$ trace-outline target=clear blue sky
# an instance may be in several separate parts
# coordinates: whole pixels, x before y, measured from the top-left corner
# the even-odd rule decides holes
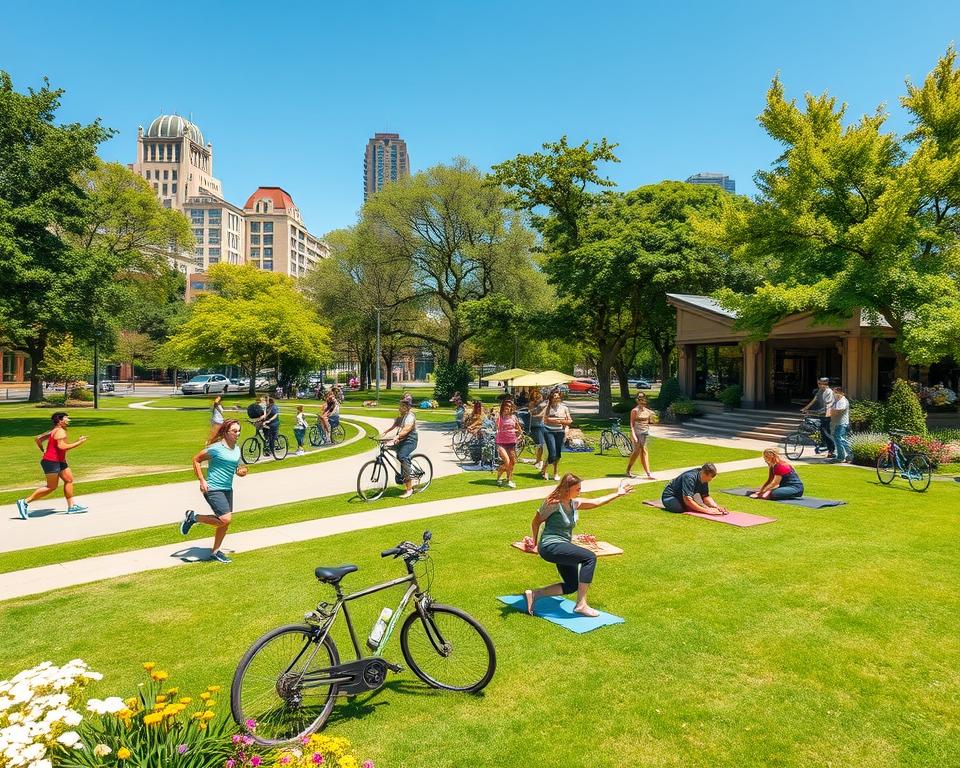
[[[311,230],[319,234],[352,223],[362,200],[362,157],[366,141],[375,131],[398,131],[408,142],[414,171],[462,154],[482,169],[567,133],[573,141],[604,136],[619,143],[621,164],[609,167],[609,175],[624,189],[702,171],[721,171],[736,178],[738,192],[753,193],[752,174],[771,163],[779,151],[755,122],[771,77],[779,70],[790,95],[828,90],[849,104],[852,117],[888,103],[893,128],[906,127],[897,102],[906,76],[919,82],[960,31],[960,2],[768,2],[504,2],[500,0],[371,3],[103,2],[49,1],[6,4],[0,22],[0,67],[11,73],[18,91],[39,83],[43,75],[67,91],[61,117],[84,122],[99,116],[119,133],[101,149],[105,160],[133,161],[137,128],[163,111],[191,115],[215,149],[215,171],[229,200],[240,205],[258,185],[281,185],[292,194]],[[201,48],[189,48],[190,40],[208,40]]]

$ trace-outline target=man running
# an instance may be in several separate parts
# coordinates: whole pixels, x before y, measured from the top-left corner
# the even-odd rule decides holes
[[[74,478],[66,460],[66,452],[81,445],[86,442],[87,436],[82,436],[74,443],[67,442],[67,427],[71,420],[66,412],[55,412],[51,417],[53,427],[50,431],[35,438],[36,446],[43,452],[40,464],[46,479],[46,485],[36,490],[27,498],[18,500],[16,504],[19,516],[25,520],[29,517],[29,504],[38,499],[44,498],[57,489],[60,479],[64,484],[64,494],[67,504],[66,514],[73,514],[87,512],[86,506],[75,503],[73,493]],[[47,441],[45,451],[43,444],[44,437]]]

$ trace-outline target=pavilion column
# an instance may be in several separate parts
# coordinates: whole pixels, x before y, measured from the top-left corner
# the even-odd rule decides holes
[[[759,342],[748,342],[743,345],[743,388],[742,407],[747,408],[758,408],[763,403],[763,386],[764,382],[763,373],[763,344]]]
[[[695,395],[696,377],[696,345],[690,344],[682,344],[679,349],[678,379],[682,390],[687,397],[691,398]]]
[[[861,368],[861,339],[856,336],[849,336],[843,339],[842,384],[846,389],[848,398],[861,398],[863,389],[863,378]]]

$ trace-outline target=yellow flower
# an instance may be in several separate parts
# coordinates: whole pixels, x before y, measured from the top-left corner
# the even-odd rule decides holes
[[[129,749],[125,747],[121,747],[117,752],[117,758],[121,760],[125,760],[131,757],[132,753]]]
[[[179,688],[173,687],[175,688],[171,688],[164,693],[168,696],[174,696],[179,692]]]
[[[132,697],[125,700],[125,703],[129,709],[134,710],[138,708],[139,703],[139,698],[135,697]]]
[[[180,698],[179,702],[182,704],[187,705],[191,703],[193,698],[189,697],[182,697],[184,698]]]
[[[162,703],[158,703],[160,704],[155,704],[152,708],[153,711],[158,711],[163,709],[165,705]]]
[[[211,698],[211,694],[207,692],[204,692],[200,694],[200,698],[205,701],[210,699]]]
[[[161,682],[165,680],[169,677],[168,673],[165,671],[160,670],[151,673],[151,678],[155,681]]]
[[[358,768],[356,760],[353,756],[349,755],[345,755],[340,758],[338,764],[338,768]]]
[[[156,698],[156,703],[165,703],[167,700],[167,696],[163,695],[158,695]]]
[[[215,717],[215,713],[213,711],[207,710],[202,713],[202,719],[205,720],[210,720],[214,718]]]
[[[217,702],[215,700],[209,699],[211,700],[207,700],[206,705],[209,708],[215,706]]]
[[[122,719],[124,720],[128,719],[132,717],[133,713],[128,707],[117,712],[115,715],[118,719]]]
[[[150,661],[152,662],[146,662],[142,665],[145,670],[149,672],[153,670],[155,668],[156,664],[157,663]]]
[[[218,692],[222,689],[220,685],[210,685],[212,686],[208,686],[207,690],[214,693]]]
[[[159,723],[162,721],[163,717],[162,713],[153,713],[146,715],[143,719],[144,725],[154,725]]]

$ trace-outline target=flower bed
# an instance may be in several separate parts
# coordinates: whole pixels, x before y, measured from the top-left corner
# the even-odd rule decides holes
[[[850,440],[850,445],[854,463],[866,466],[875,466],[878,458],[885,450],[889,442],[889,437],[886,433],[870,432],[852,433]],[[899,441],[905,452],[925,454],[934,466],[951,461],[954,450],[951,446],[934,437],[908,436]]]

